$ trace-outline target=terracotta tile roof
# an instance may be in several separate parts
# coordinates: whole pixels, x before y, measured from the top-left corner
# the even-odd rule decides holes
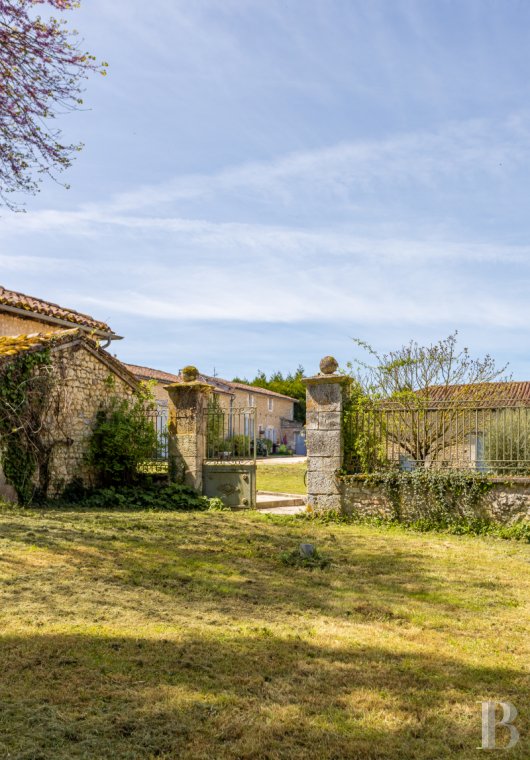
[[[226,384],[235,389],[246,391],[250,393],[256,393],[292,401],[296,401],[298,400],[286,395],[278,393],[262,387],[250,385],[238,382],[234,382],[220,379],[221,378],[209,378],[209,380],[218,380],[221,382]]]
[[[108,334],[113,334],[112,330],[106,323],[96,320],[90,316],[71,309],[67,309],[53,303],[21,293],[10,290],[0,286],[0,311],[2,305],[26,311],[30,314],[31,313],[71,323]]]
[[[429,389],[429,399],[436,401],[452,401],[456,398],[460,398],[464,401],[471,401],[475,400],[480,403],[494,403],[500,406],[521,403],[530,403],[530,381],[508,381],[506,382],[496,382],[462,385],[436,386]]]
[[[292,401],[296,401],[296,399],[259,387],[230,381],[217,377],[210,376],[199,373],[198,380],[212,385],[220,392],[225,393],[232,393],[236,390],[242,390],[251,393],[263,394],[269,396],[276,397]],[[168,384],[179,382],[183,382],[182,376],[169,373],[151,368],[138,365],[124,364],[138,379],[153,379],[159,382]]]
[[[167,384],[181,382],[181,377],[177,375],[151,368],[132,364],[124,364],[127,369],[138,378],[143,379],[153,379]]]
[[[170,384],[183,382],[182,376],[170,373],[152,368],[139,365],[125,364],[129,371],[133,373],[137,379],[145,380],[146,379],[151,379],[166,385]],[[202,382],[214,385],[219,392],[231,393],[231,391],[225,381],[221,381],[217,382],[218,378],[211,378],[205,375],[199,374],[197,379]]]

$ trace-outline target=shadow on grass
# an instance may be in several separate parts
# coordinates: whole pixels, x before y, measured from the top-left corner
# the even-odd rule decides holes
[[[423,759],[479,757],[476,748],[480,742],[480,708],[476,701],[489,698],[509,699],[521,709],[528,704],[528,685],[525,674],[515,670],[468,666],[456,661],[430,655],[395,653],[374,647],[335,648],[315,645],[295,638],[285,639],[265,633],[261,636],[188,636],[179,641],[51,635],[27,637],[8,637],[1,639],[2,671],[0,675],[0,751],[18,760],[62,760],[66,758],[189,758],[193,760],[227,758],[271,759],[276,758],[360,759],[381,758]],[[527,757],[529,746],[523,735],[530,727],[522,709],[518,725],[524,739],[510,754],[511,759]]]
[[[104,580],[128,589],[143,589],[165,595],[170,602],[184,598],[187,603],[218,605],[223,612],[233,612],[247,619],[266,616],[274,609],[294,614],[311,612],[334,616],[373,619],[396,618],[391,606],[413,603],[417,593],[423,589],[435,590],[438,582],[432,576],[427,557],[403,548],[382,554],[379,548],[369,549],[369,541],[357,542],[354,550],[337,540],[329,529],[320,532],[317,541],[322,554],[331,559],[331,566],[325,570],[287,567],[281,562],[281,555],[297,546],[313,527],[294,521],[284,524],[248,519],[245,524],[228,522],[220,515],[186,515],[184,519],[152,521],[152,515],[127,514],[126,519],[102,513],[80,522],[57,520],[26,523],[22,521],[3,521],[1,527],[2,536],[13,544],[50,551],[63,558],[82,575],[92,578],[95,572]],[[20,557],[15,558],[20,570]]]

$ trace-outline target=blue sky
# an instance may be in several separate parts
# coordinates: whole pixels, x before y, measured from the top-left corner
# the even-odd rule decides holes
[[[463,345],[510,363],[515,378],[530,379],[530,355],[528,346],[530,263],[530,4],[525,0],[177,0],[85,0],[81,10],[69,15],[91,51],[110,62],[109,75],[89,80],[85,100],[92,110],[69,115],[59,121],[67,137],[87,145],[68,174],[69,191],[47,181],[38,197],[27,199],[27,213],[0,215],[0,262],[3,285],[56,301],[108,321],[126,339],[113,346],[121,359],[173,371],[189,363],[226,377],[302,366],[312,374],[323,354],[334,353],[342,364],[354,356],[353,335],[387,351],[413,338],[427,342],[459,329]]]

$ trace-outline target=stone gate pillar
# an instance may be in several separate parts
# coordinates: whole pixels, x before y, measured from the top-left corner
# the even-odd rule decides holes
[[[326,356],[320,363],[320,374],[312,377],[305,378],[307,407],[306,435],[308,470],[307,479],[308,505],[315,510],[342,509],[342,489],[336,477],[336,471],[342,466],[343,458],[342,418],[344,387],[348,381],[346,377],[336,374],[338,365],[334,357]]]
[[[206,413],[212,386],[197,380],[198,372],[195,368],[189,367],[187,373],[183,373],[185,382],[170,385],[166,387],[169,397],[168,447],[170,480],[174,482],[183,482],[202,494],[202,468],[206,453],[207,421]]]

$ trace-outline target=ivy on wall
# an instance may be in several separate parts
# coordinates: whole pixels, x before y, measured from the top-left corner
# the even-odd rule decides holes
[[[460,470],[444,470],[419,467],[412,471],[402,471],[392,468],[367,475],[364,480],[365,484],[379,486],[392,507],[394,520],[406,522],[423,518],[442,523],[448,520],[475,518],[482,515],[484,498],[494,485],[485,474]]]
[[[22,353],[9,361],[0,370],[0,454],[3,470],[7,481],[14,487],[20,503],[24,505],[31,501],[35,490],[35,476],[38,470],[39,484],[46,488],[49,481],[50,452],[43,438],[42,422],[53,390],[53,379],[50,371],[51,361],[50,350],[44,349],[40,351]]]
[[[344,469],[351,473],[363,473],[372,472],[384,466],[385,462],[384,447],[384,427],[381,416],[377,413],[377,409],[372,400],[362,391],[360,385],[354,381],[350,381],[344,388],[344,400],[342,418],[342,426],[344,461]]]

